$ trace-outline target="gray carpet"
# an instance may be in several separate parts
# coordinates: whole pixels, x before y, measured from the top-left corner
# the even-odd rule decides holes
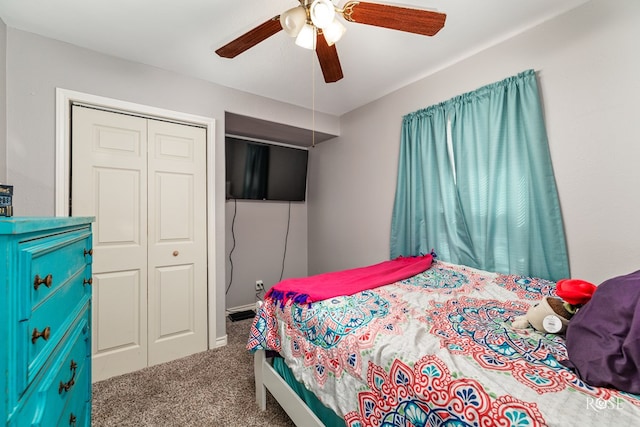
[[[293,427],[293,423],[272,396],[268,394],[266,412],[260,412],[255,401],[255,390],[253,368],[253,356],[244,349],[251,324],[251,319],[234,322],[227,321],[228,345],[222,348],[206,351],[181,359],[95,383],[93,387],[92,427],[113,426],[224,426]]]

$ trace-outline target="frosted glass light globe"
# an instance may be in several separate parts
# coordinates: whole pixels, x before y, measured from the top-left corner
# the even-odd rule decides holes
[[[307,17],[305,7],[299,6],[286,11],[280,15],[280,22],[282,27],[287,34],[292,37],[296,37],[306,22]]]
[[[329,0],[314,0],[310,7],[310,14],[311,20],[316,27],[323,29],[328,26],[333,22],[335,15],[335,9],[333,3]]]

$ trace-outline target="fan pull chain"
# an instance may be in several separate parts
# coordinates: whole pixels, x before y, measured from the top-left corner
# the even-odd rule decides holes
[[[315,148],[315,80],[316,82],[315,73],[315,67],[314,58],[315,50],[312,50],[311,58],[312,58],[311,64],[312,68],[312,148]]]

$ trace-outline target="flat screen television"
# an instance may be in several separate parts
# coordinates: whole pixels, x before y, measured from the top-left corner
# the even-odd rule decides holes
[[[240,199],[286,201],[306,201],[306,190],[308,153],[307,149],[264,143],[228,136],[225,141],[226,159],[226,199]]]

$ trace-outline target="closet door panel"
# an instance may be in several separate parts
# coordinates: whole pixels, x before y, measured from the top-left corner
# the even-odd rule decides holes
[[[72,214],[95,216],[93,270],[94,274],[92,328],[93,382],[147,366],[147,287],[148,261],[147,216],[147,119],[87,108],[74,106],[72,112]]]
[[[149,366],[205,350],[207,346],[207,324],[206,193],[206,130],[199,128],[158,121],[149,121],[149,160],[148,164],[149,204]]]

